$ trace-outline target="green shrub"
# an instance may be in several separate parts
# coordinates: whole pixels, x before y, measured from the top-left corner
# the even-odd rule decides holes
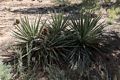
[[[12,69],[10,65],[5,65],[1,62],[3,61],[0,61],[0,80],[10,80],[12,77],[11,69],[12,71]]]
[[[117,17],[117,13],[115,9],[116,8],[110,8],[112,9],[108,9],[107,11],[110,19],[116,19]]]
[[[80,67],[82,71],[81,72],[85,70],[88,70],[86,69],[90,66],[91,62],[95,61],[96,55],[98,56],[99,54],[99,44],[101,40],[101,35],[103,32],[104,24],[100,23],[99,24],[100,17],[92,18],[88,16],[83,15],[79,15],[81,16],[77,19],[79,20],[71,20],[70,22],[71,34],[73,34],[72,37],[68,38],[71,39],[73,41],[71,45],[72,47],[72,51],[70,52],[69,61],[70,59],[70,64],[75,67]]]
[[[20,26],[17,26],[17,31],[14,31],[15,37],[21,42],[25,44],[24,46],[20,46],[22,51],[22,53],[19,53],[18,59],[18,63],[20,59],[20,63],[17,64],[22,64],[28,71],[31,70],[36,67],[36,69],[39,65],[43,70],[46,66],[51,65],[55,65],[65,69],[66,67],[70,67],[72,70],[77,69],[79,68],[81,75],[88,69],[91,64],[91,62],[95,61],[96,57],[96,55],[99,56],[99,44],[103,28],[104,28],[104,25],[101,23],[99,23],[100,17],[92,18],[83,14],[84,15],[80,15],[77,20],[72,20],[74,19],[68,20],[66,16],[66,19],[63,14],[57,14],[52,16],[50,22],[49,20],[49,24],[40,22],[40,19],[36,20],[31,24],[30,24],[28,19],[26,18],[21,20]],[[35,66],[36,64],[37,66],[37,67]]]
[[[32,63],[31,59],[34,58],[35,58],[35,62],[36,60],[41,66],[45,66],[49,64],[60,64],[64,58],[65,54],[64,56],[65,51],[64,47],[66,43],[66,41],[64,37],[64,34],[61,33],[64,32],[65,29],[67,25],[67,19],[64,18],[62,14],[60,15],[58,15],[52,16],[52,20],[49,25],[51,26],[47,27],[43,26],[41,27],[39,26],[40,24],[40,20],[37,21],[37,23],[37,25],[35,21],[33,24],[36,25],[38,26],[35,26],[34,25],[34,30],[32,25],[31,27],[27,20],[23,20],[22,18],[21,22],[22,21],[20,25],[22,26],[18,26],[17,31],[14,31],[15,35],[16,38],[23,41],[25,43],[24,47],[21,48],[23,48],[22,59],[23,57],[23,62],[25,62],[25,65],[27,60],[28,66],[32,66],[29,64]],[[25,23],[28,25],[23,25],[23,23]],[[32,33],[33,31],[34,33],[34,34]],[[24,34],[25,32],[26,34],[26,35]],[[27,32],[26,30],[27,28]],[[32,32],[31,30],[32,28]]]

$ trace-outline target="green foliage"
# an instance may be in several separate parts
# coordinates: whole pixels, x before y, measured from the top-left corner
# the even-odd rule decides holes
[[[92,18],[88,16],[81,15],[81,17],[77,20],[72,20],[70,21],[71,23],[70,27],[73,35],[71,38],[72,38],[73,42],[72,41],[73,45],[71,46],[73,46],[72,50],[70,54],[70,58],[69,58],[72,65],[76,66],[80,66],[80,67],[84,68],[90,65],[90,62],[93,58],[94,59],[96,58],[92,56],[96,56],[95,55],[94,51],[98,51],[99,48],[98,47],[100,40],[100,36],[102,33],[102,29],[103,31],[104,25],[102,23],[98,24],[98,22],[100,19],[100,17],[94,18]],[[82,70],[84,70],[83,68]]]
[[[68,75],[70,74],[67,74],[66,76],[66,72],[64,70],[60,70],[59,68],[52,66],[50,66],[46,68],[46,70],[48,73],[48,80],[71,80]]]
[[[1,62],[3,61],[0,61],[0,80],[10,80],[12,77],[11,69],[12,70],[11,66],[7,65],[5,65]]]
[[[51,22],[49,21],[50,22],[50,26],[48,26],[50,33],[56,33],[54,34],[53,34],[54,36],[57,32],[57,34],[60,34],[62,30],[63,32],[66,28],[68,24],[68,22],[67,18],[64,18],[63,14],[59,14],[59,15],[56,14],[51,16],[52,20]]]
[[[29,71],[33,70],[34,72],[33,68],[38,67],[39,66],[43,69],[49,65],[54,65],[58,66],[62,68],[70,67],[72,69],[76,69],[76,68],[80,70],[81,75],[83,75],[86,70],[88,69],[91,64],[91,62],[95,60],[96,56],[94,55],[99,54],[99,45],[100,39],[104,25],[101,23],[99,23],[100,17],[92,18],[89,16],[82,14],[84,15],[80,15],[77,20],[72,20],[74,19],[68,20],[67,16],[66,19],[63,14],[58,14],[51,16],[51,19],[48,24],[46,23],[42,23],[40,19],[36,20],[35,21],[33,24],[30,24],[28,18],[22,19],[21,20],[20,26],[17,26],[17,31],[14,31],[15,35],[15,37],[21,41],[24,42],[25,45],[24,46],[20,46],[20,53],[18,53],[18,64],[19,72],[22,73],[21,70],[24,71],[24,68],[28,70]],[[65,77],[63,73],[61,72],[60,71],[60,75],[64,77]],[[40,24],[41,26],[41,27],[39,26]],[[37,65],[37,67],[36,67],[35,65]],[[93,53],[96,52],[98,53]],[[22,67],[23,69],[20,68]],[[57,77],[59,76],[54,76]]]
[[[115,8],[113,7],[107,10],[108,14],[108,18],[107,23],[111,25],[112,25],[113,21],[118,18],[120,12],[120,8]]]
[[[14,31],[14,35],[18,40],[19,38],[19,42],[24,43],[29,42],[36,38],[37,37],[38,37],[40,29],[41,26],[42,28],[42,25],[40,25],[41,19],[42,18],[35,19],[35,21],[31,22],[29,20],[26,16],[25,18],[21,18],[21,22],[19,26],[18,24],[15,28],[16,28],[16,31]]]
[[[40,32],[36,32],[39,33],[39,36],[35,38],[31,38],[34,40],[30,40],[32,39],[28,37],[32,37],[30,36],[32,35],[26,36],[29,38],[26,40],[31,42],[27,43],[29,42],[26,42],[26,44],[23,49],[23,53],[21,54],[22,56],[23,62],[26,62],[27,60],[28,67],[32,65],[29,65],[32,63],[31,59],[34,58],[36,59],[34,60],[42,66],[45,66],[49,64],[60,64],[64,58],[65,55],[63,54],[66,52],[64,48],[64,47],[66,43],[65,38],[63,38],[64,36],[65,35],[60,32],[64,31],[67,25],[67,20],[64,18],[63,17],[62,13],[61,15],[58,15],[52,16],[52,20],[49,25],[50,25],[49,28],[44,26],[39,28],[35,28],[40,30],[38,31]],[[21,37],[24,37],[24,34],[21,34]],[[14,33],[17,33],[22,32],[18,30],[19,31]],[[27,27],[31,29],[32,26]],[[15,38],[17,38],[21,40],[21,38],[17,37]],[[27,23],[27,19],[26,21],[23,23]],[[24,27],[25,26],[22,26],[18,28]],[[40,25],[39,23],[36,25]],[[23,32],[25,32],[24,29]],[[25,39],[24,43],[26,41]],[[19,34],[18,35],[19,37]]]
[[[118,8],[115,8],[115,11],[118,16],[120,13],[120,7],[116,7]]]
[[[80,42],[81,45],[81,43],[92,44],[96,44],[99,39],[100,35],[101,34],[104,27],[104,25],[102,23],[98,24],[98,22],[100,19],[100,17],[92,18],[88,16],[81,15],[81,17],[77,20],[71,20],[71,24],[70,27],[71,29],[74,33]]]
[[[116,19],[117,17],[117,13],[114,8],[109,9],[107,10],[108,12],[109,18],[112,19]]]
[[[94,66],[93,68],[93,66],[82,75],[81,74],[81,70],[77,69],[76,70],[70,69],[64,69],[66,70],[62,69],[61,69],[55,66],[50,66],[46,68],[47,74],[48,72],[47,78],[48,76],[48,80],[89,80],[87,79],[92,80],[108,80],[108,73],[106,69],[105,70],[105,65],[103,68],[103,64],[99,65],[102,67],[98,70],[97,68],[94,68],[98,66]],[[101,68],[105,71],[100,70]]]
[[[93,1],[89,0],[83,0],[82,5],[80,8],[80,11],[84,12],[88,12],[89,14],[89,12],[94,13],[96,11],[100,9],[100,5],[98,4],[98,0],[91,0]]]

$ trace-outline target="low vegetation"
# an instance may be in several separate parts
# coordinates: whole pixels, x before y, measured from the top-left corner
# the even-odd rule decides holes
[[[6,65],[1,62],[3,61],[0,61],[0,80],[10,80],[12,77],[12,75],[11,70],[12,72],[12,67],[10,65]]]
[[[78,18],[74,20],[72,19],[69,20],[67,16],[66,17],[61,13],[62,14],[58,14],[52,15],[50,20],[48,21],[44,20],[46,21],[41,20],[41,17],[37,19],[35,19],[35,21],[30,22],[28,18],[21,18],[20,23],[21,24],[16,25],[16,30],[14,31],[14,35],[17,40],[18,43],[16,49],[20,51],[16,51],[18,57],[17,57],[15,65],[17,64],[17,69],[18,74],[26,74],[26,72],[32,72],[37,73],[37,70],[41,70],[49,73],[48,70],[52,71],[51,70],[51,67],[54,66],[58,68],[58,70],[61,70],[64,72],[65,71],[64,75],[61,71],[60,71],[60,75],[56,73],[55,72],[56,76],[54,76],[55,79],[48,79],[51,80],[56,80],[56,77],[57,75],[62,77],[66,77],[66,72],[67,74],[66,69],[72,71],[73,71],[77,74],[79,74],[79,78],[85,77],[87,78],[89,74],[88,74],[90,70],[91,66],[97,62],[96,58],[101,55],[100,48],[101,47],[99,43],[101,42],[101,36],[103,32],[103,28],[106,26],[104,24],[99,22],[100,18],[101,17],[97,17],[93,18],[88,15],[81,14]],[[62,79],[63,80],[69,80],[67,79]],[[34,78],[35,76],[37,74],[34,74]],[[62,80],[60,79],[62,78],[58,79],[58,80]],[[78,72],[75,71],[79,70],[78,71]],[[25,73],[24,70],[26,71]]]

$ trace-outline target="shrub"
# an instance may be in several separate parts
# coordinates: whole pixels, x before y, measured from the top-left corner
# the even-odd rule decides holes
[[[85,70],[89,69],[90,64],[96,60],[96,56],[99,56],[99,44],[101,40],[101,35],[103,32],[104,24],[100,23],[99,24],[100,17],[92,18],[88,16],[83,15],[79,15],[81,16],[77,19],[79,20],[70,20],[71,25],[70,23],[71,34],[73,34],[73,36],[68,39],[71,39],[73,41],[71,47],[72,45],[72,50],[71,50],[69,58],[70,64],[74,67],[82,68],[81,69],[82,71],[81,72]]]
[[[32,58],[34,58],[37,63],[38,65],[38,63],[42,66],[47,66],[49,64],[58,64],[62,63],[63,60],[65,55],[63,54],[66,52],[64,48],[66,43],[66,41],[64,37],[64,34],[61,33],[64,32],[65,29],[67,25],[67,19],[64,18],[62,14],[60,15],[58,15],[52,16],[52,20],[49,25],[50,25],[49,27],[41,26],[43,27],[38,26],[40,25],[40,18],[39,20],[34,22],[34,23],[30,25],[30,24],[27,19],[26,17],[24,21],[22,18],[20,26],[17,27],[17,31],[14,31],[15,35],[15,37],[21,41],[22,41],[23,44],[23,41],[25,45],[22,48],[23,52],[22,55],[23,61],[24,63],[22,64],[26,64],[26,60],[28,64],[28,66],[32,66],[30,64],[35,61],[32,61]],[[37,25],[36,23],[37,21]],[[44,25],[43,23],[42,25]],[[25,25],[26,24],[28,25]]]
[[[12,69],[10,65],[5,65],[1,62],[3,61],[0,61],[0,80],[10,80],[12,77],[11,69],[12,71]]]
[[[15,36],[20,42],[26,44],[23,46],[19,46],[23,49],[22,53],[18,54],[18,60],[21,60],[23,66],[25,66],[27,70],[30,70],[36,67],[37,69],[39,65],[41,69],[43,69],[49,65],[55,65],[60,67],[63,69],[67,68],[65,67],[70,67],[72,70],[77,69],[81,70],[80,72],[82,76],[84,72],[89,69],[89,66],[91,66],[91,63],[96,60],[96,55],[99,56],[99,44],[103,28],[104,28],[104,25],[101,23],[99,23],[100,17],[92,18],[86,15],[80,15],[77,20],[72,20],[74,19],[68,20],[66,16],[66,18],[64,18],[63,14],[57,14],[52,16],[50,22],[49,20],[49,24],[45,23],[42,23],[40,18],[31,24],[29,22],[28,18],[22,19],[21,20],[20,26],[17,26],[17,31],[14,31]],[[40,25],[41,22],[41,26]]]
[[[112,9],[108,9],[107,11],[110,19],[114,19],[112,20],[116,19],[117,15],[117,13],[114,8],[110,8]]]

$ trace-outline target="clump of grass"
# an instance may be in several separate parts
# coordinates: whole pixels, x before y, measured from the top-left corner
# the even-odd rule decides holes
[[[120,12],[120,8],[115,8],[113,7],[107,10],[108,14],[108,19],[107,23],[110,25],[112,25],[113,21],[118,18],[118,16]]]
[[[112,8],[107,10],[108,11],[108,15],[110,19],[116,19],[117,17],[117,13],[115,9],[116,8]]]
[[[118,6],[116,9],[115,7],[116,14],[119,15],[120,13],[120,8]]]
[[[83,0],[83,1],[80,11],[86,12],[89,13],[96,13],[94,12],[100,9],[100,5],[99,5],[97,0],[91,0],[93,1],[89,0]]]

